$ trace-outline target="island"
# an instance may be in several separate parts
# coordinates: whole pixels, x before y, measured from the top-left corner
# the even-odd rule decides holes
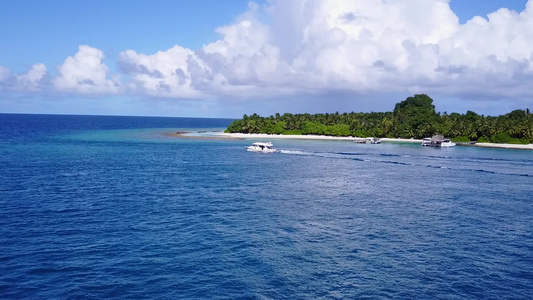
[[[385,141],[411,141],[416,142],[425,137],[430,137],[436,134],[441,134],[460,144],[504,148],[533,149],[533,116],[529,109],[513,111],[504,115],[496,116],[488,116],[480,115],[472,111],[467,111],[466,114],[436,112],[431,98],[425,94],[417,94],[396,104],[392,112],[349,113],[301,114],[277,114],[265,117],[254,114],[233,121],[224,132],[235,137],[251,136],[256,134],[291,138],[318,138],[322,137],[348,139],[358,137],[378,137]]]

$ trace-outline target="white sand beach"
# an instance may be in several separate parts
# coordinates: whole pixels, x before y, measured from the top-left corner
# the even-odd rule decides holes
[[[533,150],[533,144],[506,144],[488,143],[477,143],[473,146],[479,147],[492,148],[497,148],[516,149],[529,150]]]
[[[263,134],[256,134],[234,133],[218,133],[225,137],[231,138],[254,139],[290,139],[313,140],[326,140],[349,141],[354,141],[361,138],[355,137],[335,137],[331,136],[311,135],[285,135]],[[475,147],[496,148],[533,150],[533,144],[529,144],[525,145],[521,144],[507,144],[485,143],[477,143],[471,146]],[[419,139],[386,138],[381,139],[382,142],[400,143],[420,143],[423,141]]]
[[[265,134],[256,134],[234,133],[219,133],[226,137],[249,139],[255,138],[256,139],[293,139],[316,140],[330,140],[349,141],[353,141],[359,138],[354,137],[337,137],[331,136],[309,135],[287,135]]]
[[[251,138],[260,139],[291,139],[314,140],[326,140],[349,141],[354,141],[362,138],[357,137],[337,137],[333,136],[313,135],[287,135],[265,134],[256,134],[234,133],[219,133],[226,137],[248,139],[253,139]],[[419,139],[386,138],[381,138],[381,142],[387,142],[410,143],[420,143],[423,141]]]

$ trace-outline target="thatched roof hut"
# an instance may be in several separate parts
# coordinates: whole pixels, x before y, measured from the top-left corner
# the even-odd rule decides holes
[[[435,135],[431,138],[431,142],[434,143],[442,143],[444,140],[444,136],[442,135]]]

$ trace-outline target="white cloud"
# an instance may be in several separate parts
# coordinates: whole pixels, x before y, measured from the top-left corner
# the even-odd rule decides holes
[[[270,0],[265,10],[270,21],[261,23],[257,4],[251,3],[247,11],[232,23],[216,29],[222,38],[195,51],[178,46],[152,55],[138,54],[132,50],[123,51],[119,60],[123,71],[133,79],[131,86],[152,95],[192,98],[206,95],[244,97],[272,97],[289,94],[326,93],[333,91],[378,92],[435,92],[452,95],[479,93],[489,94],[530,96],[533,72],[533,0],[529,1],[525,10],[521,13],[501,9],[489,15],[487,20],[477,16],[462,26],[449,6],[449,0],[409,0],[397,1],[375,0],[316,1],[306,0]]]
[[[270,37],[268,27],[260,23],[256,17],[257,5],[251,3],[248,11],[238,18],[233,24],[221,27],[216,30],[223,38],[207,45],[196,52],[176,45],[172,48],[165,51],[160,51],[152,55],[139,54],[132,50],[121,52],[119,64],[121,70],[132,78],[130,89],[158,96],[185,98],[193,98],[224,95],[241,96],[257,95],[262,86],[282,91],[283,77],[278,75],[289,70],[288,66],[282,66],[283,62],[279,58],[279,49],[269,43]]]
[[[524,11],[516,12],[503,8],[490,14],[486,18],[476,17],[462,25],[449,5],[449,0],[290,0],[271,0],[262,8],[252,2],[244,13],[229,24],[215,29],[221,38],[195,50],[178,45],[152,54],[139,53],[134,50],[125,50],[119,54],[118,71],[123,76],[124,83],[116,76],[110,76],[108,67],[103,63],[104,55],[101,50],[87,46],[81,46],[76,54],[67,58],[58,69],[58,76],[51,81],[57,91],[91,94],[117,94],[124,93],[176,98],[202,99],[207,98],[272,98],[285,95],[372,93],[407,93],[420,92],[458,97],[533,97],[533,30],[533,0],[528,2]],[[5,67],[0,67],[0,88],[38,91],[47,71],[43,64],[33,66],[27,74],[15,76]]]
[[[11,73],[9,69],[3,66],[0,66],[0,83],[7,80],[11,75]]]
[[[503,9],[489,15],[489,21],[478,17],[465,25],[460,25],[457,17],[451,10],[446,0],[377,1],[373,0],[349,1],[281,1],[273,0],[269,9],[273,20],[272,31],[276,41],[289,42],[290,47],[282,46],[284,57],[301,80],[300,88],[313,87],[320,90],[344,89],[362,92],[438,91],[442,93],[452,89],[454,93],[471,92],[472,85],[485,92],[492,90],[505,96],[505,89],[497,89],[497,85],[507,86],[509,76],[515,79],[514,86],[520,86],[519,92],[527,96],[532,92],[526,88],[531,82],[531,63],[533,50],[532,27],[533,0],[528,3],[528,8],[520,14]],[[485,82],[489,73],[491,82]]]
[[[207,67],[198,59],[193,51],[176,45],[172,48],[165,51],[160,51],[153,55],[139,54],[132,50],[126,50],[120,54],[119,67],[125,74],[129,75],[132,80],[130,87],[134,92],[143,92],[149,95],[168,97],[196,98],[202,96],[201,92],[193,88],[192,83],[192,75],[189,67],[192,65],[202,69]]]
[[[18,75],[13,75],[7,67],[0,66],[0,90],[7,90],[17,92],[36,92],[42,90],[42,82],[47,73],[47,68],[43,63],[39,64],[32,65],[28,72]]]
[[[258,5],[250,3],[248,11],[239,17],[233,24],[218,28],[217,32],[221,35],[221,40],[205,45],[197,54],[204,60],[210,71],[210,77],[214,79],[209,86],[212,92],[220,91],[237,96],[258,96],[264,93],[264,87],[268,88],[270,92],[283,94],[293,79],[293,73],[289,65],[281,59],[280,48],[273,43],[272,32],[269,27],[257,21],[257,13]]]
[[[73,92],[85,94],[114,94],[120,92],[120,82],[118,78],[106,79],[109,72],[108,67],[102,62],[104,55],[101,50],[85,45],[80,45],[77,53],[73,56],[69,56],[62,65],[58,67],[59,76],[53,80],[53,84],[58,91],[67,92]]]
[[[16,76],[17,82],[17,89],[27,91],[37,91],[41,89],[40,85],[41,81],[47,73],[47,69],[44,64],[40,63],[41,64],[36,64],[32,66],[28,72],[20,76]]]

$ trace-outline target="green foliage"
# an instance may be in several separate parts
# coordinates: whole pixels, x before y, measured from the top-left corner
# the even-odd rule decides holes
[[[232,133],[241,132],[242,126],[242,121],[240,120],[234,120],[228,127],[225,131],[226,132]]]
[[[394,111],[394,115],[398,121],[399,125],[397,133],[401,136],[405,138],[413,137],[418,138],[422,138],[430,135],[436,132],[435,126],[438,122],[438,115],[435,111],[434,105],[432,104],[433,100],[428,96],[424,94],[418,94],[412,97],[409,97],[405,100],[396,104]]]
[[[311,122],[307,121],[302,127],[301,131],[303,135],[326,135],[328,130],[328,126],[325,125],[318,122]]]
[[[283,134],[281,133],[285,132],[285,122],[281,121],[275,124],[270,123],[267,127],[265,133],[272,134]]]
[[[345,124],[337,124],[339,125],[328,126],[329,131],[329,135],[334,136],[350,136],[351,134],[349,126]]]
[[[387,137],[418,138],[429,137],[438,133],[457,142],[466,142],[471,141],[505,143],[526,143],[533,142],[533,116],[529,109],[513,111],[505,115],[494,117],[479,115],[469,110],[464,114],[453,113],[449,114],[445,113],[441,114],[435,112],[433,101],[430,97],[424,94],[417,94],[396,104],[392,112],[351,113],[299,114],[286,113],[282,115],[278,113],[268,117],[262,117],[256,114],[244,115],[242,119],[233,121],[227,128],[225,132],[260,133],[293,135],[297,134],[314,135],[373,137]]]
[[[289,130],[282,133],[284,135],[302,135],[302,132],[299,130]]]
[[[514,138],[512,139],[507,143],[512,144],[529,144],[530,142],[529,140],[525,139],[518,139]]]
[[[362,130],[357,130],[353,132],[353,136],[358,137],[367,137],[371,135],[369,135],[364,131]]]
[[[450,139],[454,142],[458,142],[463,143],[472,141],[467,137],[465,136],[460,136]]]
[[[500,132],[491,137],[491,141],[494,143],[509,143],[512,139],[507,133],[503,132]]]

